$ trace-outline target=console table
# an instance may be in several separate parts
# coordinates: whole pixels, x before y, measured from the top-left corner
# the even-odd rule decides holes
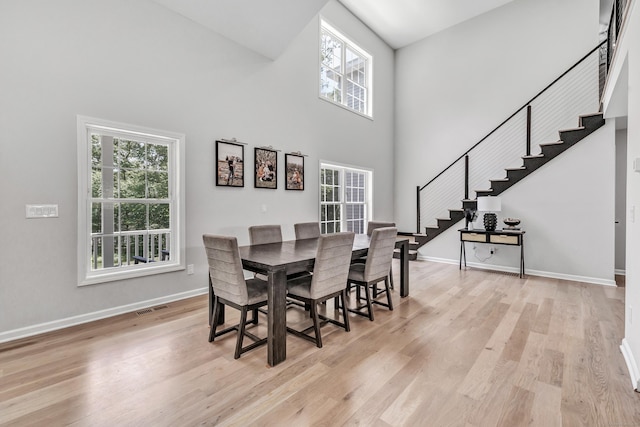
[[[500,245],[520,246],[520,267],[519,276],[521,279],[524,275],[525,264],[524,261],[524,237],[525,231],[521,230],[496,229],[495,231],[479,230],[459,229],[461,245],[460,252],[460,263],[459,268],[462,269],[463,261],[466,268],[466,257],[465,242],[484,243]]]

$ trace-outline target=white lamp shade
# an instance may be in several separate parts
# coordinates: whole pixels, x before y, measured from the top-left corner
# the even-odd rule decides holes
[[[497,212],[501,211],[501,198],[494,196],[483,196],[477,198],[477,211],[488,212]]]

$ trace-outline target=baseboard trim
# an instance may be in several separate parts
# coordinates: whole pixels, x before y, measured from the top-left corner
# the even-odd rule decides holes
[[[545,277],[594,284],[605,286],[617,286],[614,279],[605,279],[559,273],[535,270],[529,269],[525,270],[526,275]],[[519,274],[519,270],[517,267],[494,265],[490,265],[472,262],[467,262],[467,266],[479,269],[515,273]],[[459,260],[445,259],[418,255],[418,260],[437,262],[449,264],[459,265]]]
[[[617,276],[618,275],[626,276],[626,270],[622,269],[615,269],[614,272]]]
[[[203,288],[157,298],[89,313],[25,327],[0,333],[0,343],[11,341],[61,329],[102,319],[139,310],[188,298],[201,295],[208,292],[208,287]]]
[[[638,385],[638,381],[640,378],[638,368],[632,353],[628,342],[625,337],[623,339],[620,348],[627,366],[629,373],[631,381],[632,387],[634,390],[639,391]]]

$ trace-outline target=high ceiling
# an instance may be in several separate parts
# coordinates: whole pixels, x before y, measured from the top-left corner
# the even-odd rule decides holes
[[[501,6],[513,0],[367,0],[338,0],[393,48],[397,49],[413,43],[435,33]]]
[[[238,43],[271,59],[277,58],[290,43],[329,0],[152,0]],[[401,48],[438,32],[513,1],[514,0],[337,0],[348,9],[394,49]],[[608,17],[609,6],[605,6],[603,16]],[[601,4],[612,0],[600,0]]]

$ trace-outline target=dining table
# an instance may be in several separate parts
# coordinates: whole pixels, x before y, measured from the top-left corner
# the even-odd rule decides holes
[[[286,359],[286,293],[287,275],[313,270],[319,238],[308,239],[292,240],[266,244],[240,246],[239,250],[243,268],[248,271],[265,275],[268,279],[267,290],[268,295],[267,316],[267,361],[269,366],[277,365]],[[408,263],[409,237],[399,235],[396,240],[396,247],[399,251],[400,267],[400,296],[404,298],[409,295],[409,270]],[[352,259],[360,258],[367,255],[370,242],[370,236],[363,234],[355,234],[352,253]],[[210,313],[214,299],[211,286],[209,286],[209,305]],[[224,322],[224,310],[220,310],[221,316],[220,321]]]

